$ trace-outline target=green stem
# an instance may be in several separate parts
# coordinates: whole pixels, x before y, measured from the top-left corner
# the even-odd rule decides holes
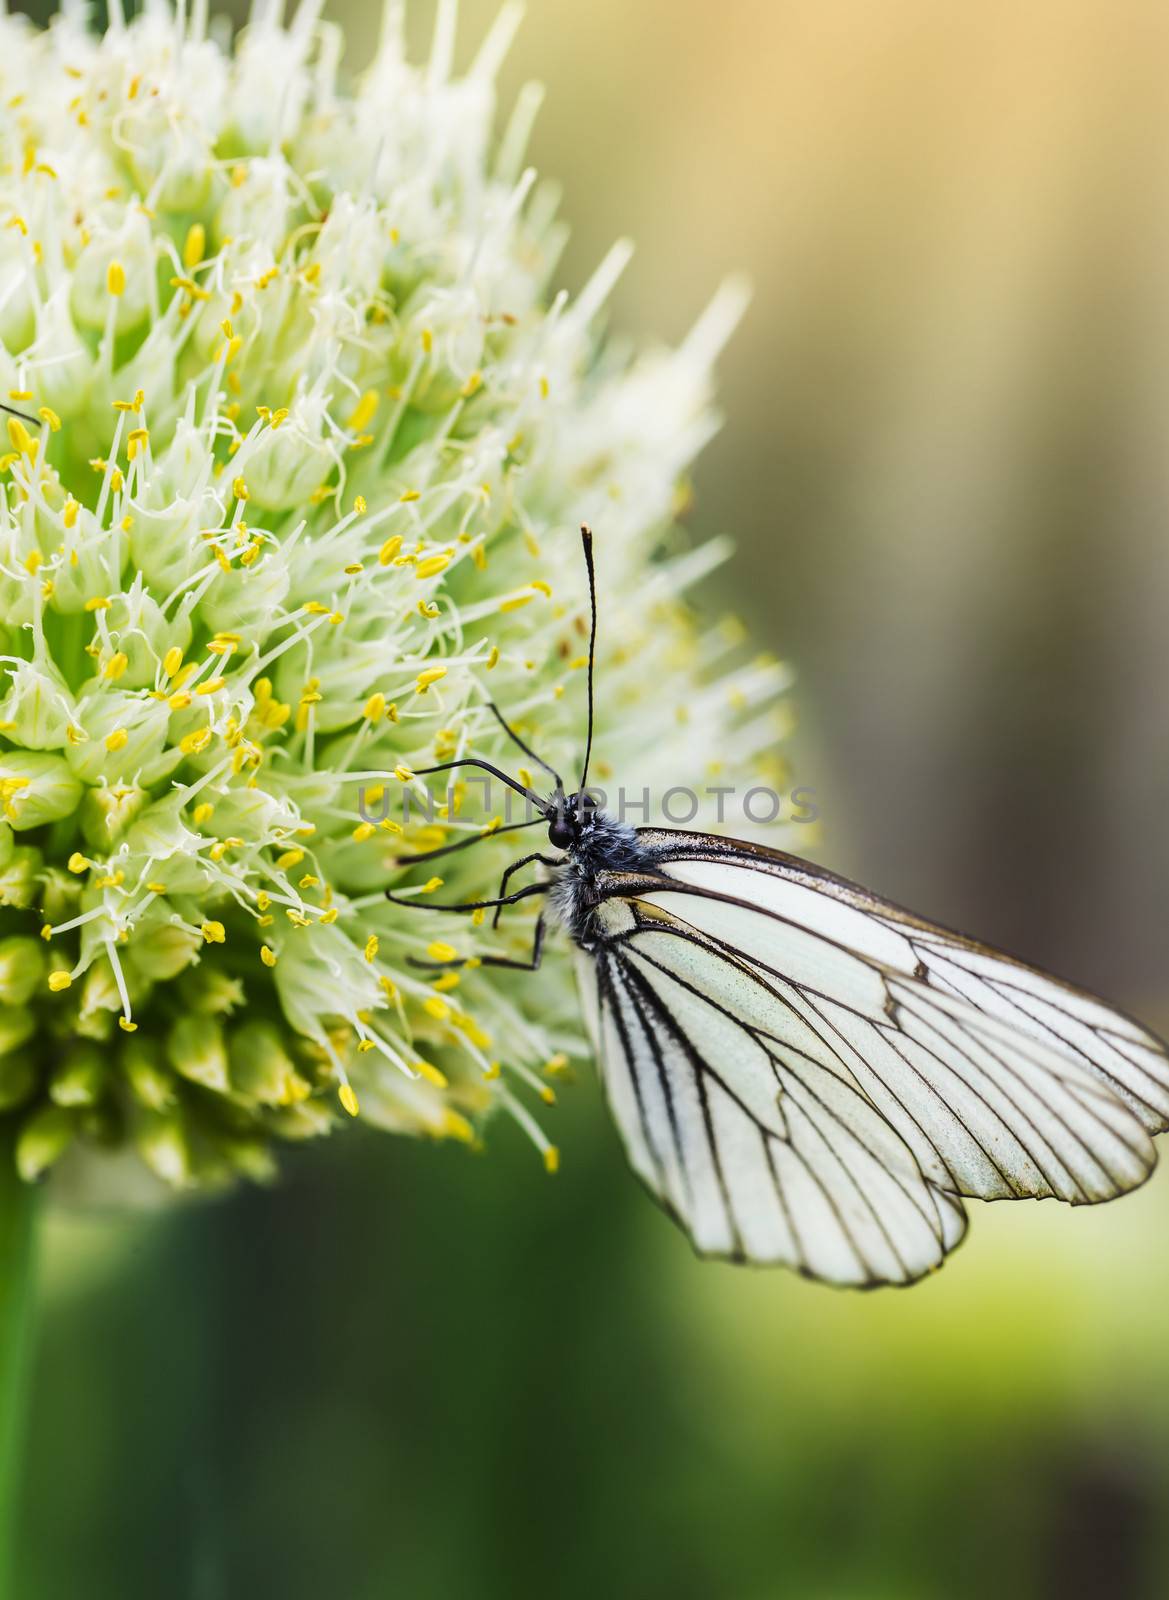
[[[23,1480],[23,1448],[29,1386],[30,1338],[34,1292],[33,1243],[37,1191],[18,1177],[14,1157],[16,1118],[0,1119],[0,1600],[7,1600],[12,1593],[20,1494]]]

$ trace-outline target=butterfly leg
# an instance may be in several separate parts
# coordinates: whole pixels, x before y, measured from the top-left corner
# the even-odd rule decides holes
[[[489,955],[479,958],[480,965],[533,972],[540,968],[546,931],[546,914],[542,909],[535,925],[533,945],[530,956],[525,960],[516,959]]]
[[[546,930],[545,912],[541,911],[535,926],[533,946],[530,956],[524,960],[491,955],[479,957],[458,957],[448,960],[425,960],[413,957],[407,958],[407,965],[428,970],[455,970],[466,967],[472,963],[478,966],[528,971],[536,971],[541,963]]]
[[[500,902],[497,906],[492,921],[492,928],[497,929],[505,900],[508,882],[514,873],[524,866],[537,862],[547,867],[555,867],[561,864],[560,858],[552,857],[539,851],[535,851],[510,863],[503,873],[498,891]]]

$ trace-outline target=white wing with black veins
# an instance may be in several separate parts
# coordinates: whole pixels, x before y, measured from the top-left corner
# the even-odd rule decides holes
[[[849,1285],[908,1284],[938,1266],[966,1231],[963,1198],[1055,1197],[1074,1204],[1107,1200],[1141,1184],[1156,1162],[1150,1134],[1169,1126],[1169,1061],[1160,1041],[1111,1006],[1018,961],[926,922],[794,857],[705,835],[642,829],[638,839],[656,859],[652,874],[608,874],[595,915],[596,948],[578,959],[609,1101],[634,1169],[705,1254],[790,1266],[818,1279]]]

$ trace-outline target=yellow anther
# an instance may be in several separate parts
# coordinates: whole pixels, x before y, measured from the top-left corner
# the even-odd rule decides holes
[[[44,557],[39,549],[33,548],[26,557],[23,564],[27,572],[31,575],[35,575],[43,563]]]
[[[198,754],[207,749],[213,737],[211,729],[205,727],[184,736],[179,742],[179,747],[183,754],[188,755]]]
[[[357,1097],[350,1084],[346,1083],[341,1085],[338,1091],[339,1100],[345,1111],[353,1118],[359,1115],[359,1105]]]
[[[424,352],[430,353],[433,346],[433,331],[428,327],[421,329],[421,341]]]
[[[242,476],[238,476],[233,480],[232,489],[236,499],[240,501],[247,501],[249,497],[249,491],[245,480]]]
[[[7,420],[7,430],[13,449],[31,459],[36,455],[37,444],[19,418],[10,416]]]
[[[148,880],[145,887],[153,894],[160,895],[166,893],[167,885],[163,882],[159,880]]]
[[[337,921],[339,914],[339,909],[336,907],[332,907],[320,915],[319,922],[323,925],[331,925]]]
[[[560,1164],[560,1153],[558,1147],[551,1145],[543,1151],[544,1168],[549,1175],[553,1175],[558,1172]]]
[[[429,1015],[439,1021],[446,1021],[450,1016],[450,1008],[439,996],[435,995],[427,998],[422,1004],[422,1008]]]
[[[178,671],[182,663],[182,650],[177,646],[172,646],[166,653],[163,660],[163,671],[168,678],[173,678]]]
[[[189,269],[196,267],[204,258],[206,237],[203,223],[196,222],[189,227],[184,244],[182,255],[184,265]]]
[[[221,922],[214,920],[203,921],[201,928],[202,937],[206,943],[225,943],[225,928]]]
[[[145,449],[149,441],[149,432],[145,427],[131,429],[127,437],[127,459],[133,461],[141,450]]]
[[[77,523],[80,506],[78,502],[70,496],[66,499],[63,510],[63,521],[66,529],[72,529]]]
[[[354,841],[360,843],[365,841],[372,837],[376,831],[375,825],[367,821],[363,821],[354,828],[351,836]]]
[[[305,851],[295,848],[284,852],[277,858],[276,865],[279,870],[285,871],[299,864],[305,858]]]
[[[533,590],[543,594],[547,597],[551,598],[552,594],[551,586],[546,582],[542,580],[534,580],[530,586]]]
[[[432,960],[441,962],[457,960],[458,956],[458,950],[448,943],[436,940],[427,945],[427,956]]]
[[[197,687],[195,693],[201,696],[208,696],[217,693],[226,686],[226,679],[222,677],[216,677]]]
[[[107,751],[114,752],[125,747],[128,741],[128,731],[123,727],[119,727],[110,732],[104,739],[104,744]]]
[[[277,962],[277,956],[275,951],[269,946],[265,944],[261,946],[260,953],[260,957],[264,965],[270,968],[274,967]]]
[[[119,650],[108,659],[103,670],[105,678],[116,681],[123,675],[128,666],[128,657],[125,652]]]
[[[366,429],[376,413],[379,403],[379,396],[376,390],[367,390],[362,396],[349,417],[347,426],[352,430],[359,433]]]
[[[270,896],[265,890],[259,890],[256,896],[256,901],[257,907],[261,912],[265,912],[269,909],[271,902]]]
[[[86,612],[92,613],[106,609],[110,606],[111,603],[108,597],[96,596],[86,601],[84,608]]]
[[[459,1113],[448,1108],[444,1110],[441,1128],[443,1134],[466,1143],[474,1143],[474,1130],[470,1122]]]
[[[420,600],[417,608],[419,612],[424,618],[433,619],[439,615],[439,609],[437,605],[430,601],[426,600]]]
[[[485,670],[491,670],[498,664],[500,657],[500,652],[497,646],[493,645],[488,655],[485,665]]]
[[[299,881],[298,887],[302,890],[317,887],[319,887],[320,881],[317,877],[311,874],[305,874]]]
[[[393,535],[385,541],[379,552],[379,563],[384,566],[389,565],[399,553],[403,542],[401,535]]]
[[[448,552],[434,555],[426,558],[416,564],[416,577],[423,579],[435,576],[443,571],[450,563],[452,555]]]
[[[47,406],[38,407],[38,415],[42,421],[48,424],[51,432],[58,432],[61,427],[61,420],[57,413]]]
[[[550,391],[548,378],[542,375],[539,380],[539,389],[542,398],[547,398]]]
[[[126,276],[124,266],[118,261],[114,260],[109,263],[106,280],[108,293],[114,297],[119,297],[123,294],[126,284]]]
[[[399,498],[399,503],[409,503],[418,501],[421,497],[421,491],[414,489],[409,489],[402,492]]]
[[[168,697],[168,706],[175,711],[185,710],[192,702],[192,695],[186,691],[178,691]]]
[[[413,1063],[416,1070],[423,1079],[439,1089],[446,1089],[449,1081],[444,1073],[432,1064],[423,1060],[418,1060]]]
[[[74,852],[70,857],[67,864],[70,871],[76,874],[84,873],[90,869],[91,863],[86,857],[79,852]]]
[[[534,597],[532,593],[528,593],[510,597],[502,601],[499,608],[501,612],[510,612],[526,606]]]
[[[354,505],[354,511],[358,514],[364,514],[368,508],[364,496],[360,495],[355,496]]]
[[[119,1026],[124,1032],[131,1033],[137,1030],[138,1024],[134,1022],[124,1015],[120,1015],[118,1019]]]
[[[386,711],[386,700],[384,694],[379,692],[370,696],[363,708],[363,716],[370,722],[378,722]]]
[[[438,876],[432,876],[421,888],[421,893],[431,893],[443,886],[444,880]]]
[[[32,390],[14,389],[9,389],[9,399],[15,403],[30,402],[34,398]]]
[[[447,668],[442,665],[426,669],[417,675],[415,689],[418,694],[424,694],[431,685],[443,679],[447,674]]]
[[[48,981],[48,986],[52,992],[61,992],[72,985],[72,974],[64,969],[58,969],[49,974]]]

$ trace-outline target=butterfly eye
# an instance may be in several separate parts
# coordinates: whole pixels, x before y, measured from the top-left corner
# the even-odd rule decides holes
[[[572,828],[562,816],[557,816],[549,825],[549,842],[555,847],[561,849],[567,849],[572,845],[574,836]]]

